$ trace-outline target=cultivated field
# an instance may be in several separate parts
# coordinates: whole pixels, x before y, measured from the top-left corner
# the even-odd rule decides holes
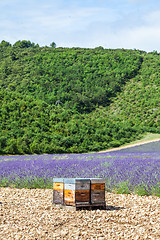
[[[32,188],[52,188],[53,177],[74,178],[90,178],[97,177],[106,179],[106,190],[115,193],[133,193],[141,195],[153,195],[160,196],[160,152],[150,152],[152,151],[145,152],[138,150],[138,153],[134,147],[134,151],[124,150],[127,152],[120,151],[101,153],[75,154],[65,154],[43,155],[6,156],[0,156],[0,186],[3,187]],[[149,151],[149,146],[146,147]]]
[[[112,152],[83,154],[40,155],[12,156],[0,156],[0,210],[0,239],[7,240],[17,240],[25,239],[29,240],[52,239],[86,239],[110,239],[142,239],[150,239],[159,240],[160,238],[160,171],[160,141],[136,146],[130,148]],[[52,198],[53,190],[48,188],[52,188],[52,181],[53,177],[104,177],[106,180],[106,210],[78,211],[71,209],[58,208],[52,205]],[[122,193],[131,193],[129,194],[120,194]]]

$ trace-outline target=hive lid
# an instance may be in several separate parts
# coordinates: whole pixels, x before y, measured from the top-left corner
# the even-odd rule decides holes
[[[90,179],[86,178],[64,178],[64,183],[73,183],[74,184],[79,182],[83,183],[81,182],[85,183],[83,182],[87,183],[90,183]]]
[[[62,183],[64,182],[64,178],[53,178],[53,182]]]
[[[91,183],[105,183],[107,181],[105,179],[101,178],[91,178],[90,181],[91,179]]]

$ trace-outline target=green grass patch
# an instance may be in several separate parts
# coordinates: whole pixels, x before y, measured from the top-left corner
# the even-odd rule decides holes
[[[5,178],[1,179],[0,182],[0,187],[6,187],[21,188],[19,189],[23,188],[34,189],[38,188],[45,189],[51,189],[53,188],[53,184],[51,180],[49,179],[38,178],[34,177],[35,178],[30,178],[22,179],[17,177],[13,182],[10,182],[9,179]]]
[[[115,193],[120,194],[136,194],[140,196],[148,196],[152,195],[155,196],[160,197],[160,183],[159,183],[155,186],[148,187],[144,184],[139,185],[135,186],[131,186],[128,181],[123,181],[125,182],[118,183],[111,187],[110,186],[111,183],[107,180],[106,183],[106,191]],[[17,177],[13,182],[10,182],[9,179],[5,178],[0,179],[0,187],[8,187],[17,188],[22,189],[20,188],[35,189],[51,189],[53,188],[53,184],[51,180],[52,179],[34,178],[30,178],[22,179]]]

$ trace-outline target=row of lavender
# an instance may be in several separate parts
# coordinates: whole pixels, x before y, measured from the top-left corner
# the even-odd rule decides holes
[[[125,152],[121,151],[106,153],[75,154],[66,154],[44,155],[7,156],[0,156],[0,186],[22,187],[33,188],[52,188],[52,179],[55,177],[89,178],[98,177],[106,179],[106,190],[121,193],[137,193],[141,195],[147,194],[148,195],[152,194],[160,196],[160,151],[154,152],[129,152]]]

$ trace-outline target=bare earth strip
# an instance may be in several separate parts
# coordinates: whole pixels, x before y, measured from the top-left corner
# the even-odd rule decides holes
[[[29,240],[50,239],[70,239],[100,239],[116,239],[129,239],[140,240],[149,239],[160,240],[160,198],[152,196],[146,197],[147,196],[142,197],[135,195],[130,195],[106,193],[106,200],[107,210],[102,210],[84,211],[86,210],[76,211],[73,209],[64,209],[58,208],[52,205],[52,190],[48,189],[24,189],[4,188],[0,188],[0,239],[7,240],[13,240],[17,239],[21,240],[25,239]]]
[[[137,146],[142,145],[148,143],[150,143],[160,141],[160,138],[158,138],[156,139],[144,141],[146,140],[143,141],[140,141],[136,143],[127,145],[126,146],[116,147],[118,148],[109,149],[101,151],[100,152],[100,153],[107,152],[115,151],[123,149],[127,149],[128,148]]]

